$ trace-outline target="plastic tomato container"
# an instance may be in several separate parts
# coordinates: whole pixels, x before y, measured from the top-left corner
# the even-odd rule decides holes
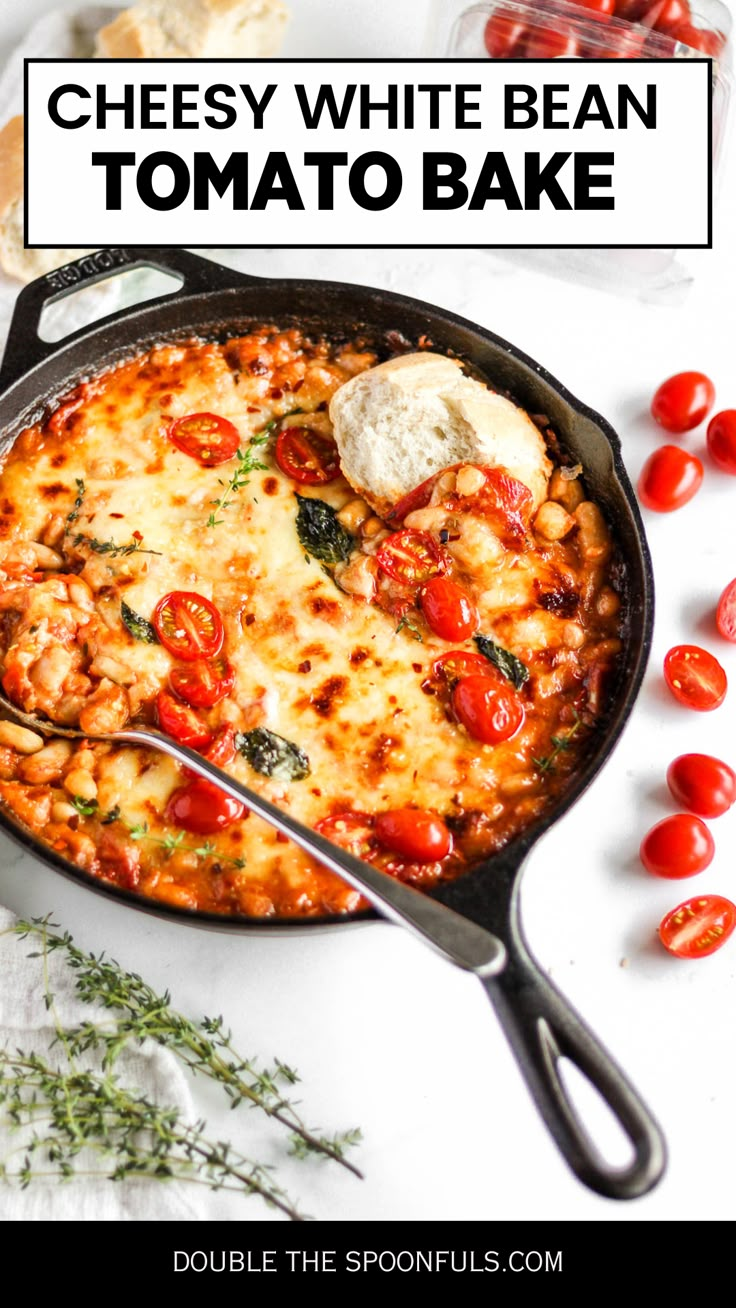
[[[667,58],[711,58],[713,62],[713,143],[714,165],[719,162],[732,86],[731,61],[732,16],[721,0],[495,0],[469,5],[466,0],[433,0],[427,42],[429,53],[450,58],[504,58],[509,59],[571,57],[596,59]],[[577,279],[608,282],[622,291],[669,291],[673,284],[687,281],[687,274],[673,267],[676,251],[576,251],[540,260],[548,272],[554,263]]]
[[[730,94],[732,16],[721,0],[595,0],[494,0],[470,6],[462,0],[434,0],[430,32],[432,52],[454,58],[551,58],[558,57],[603,58],[713,58],[714,85],[714,153],[718,156]]]

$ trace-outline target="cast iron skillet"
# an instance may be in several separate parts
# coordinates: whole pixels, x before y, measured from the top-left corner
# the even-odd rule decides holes
[[[525,942],[520,916],[520,885],[525,857],[538,838],[572,805],[607,760],[633,707],[650,649],[653,614],[653,578],[641,518],[621,459],[619,438],[602,418],[580,403],[533,361],[479,326],[416,300],[374,289],[322,281],[271,280],[245,276],[181,250],[138,247],[131,252],[113,248],[80,259],[26,287],[19,295],[0,376],[0,454],[45,405],[84,379],[161,340],[239,332],[254,324],[272,322],[350,339],[362,331],[380,347],[397,330],[414,343],[426,335],[438,351],[455,351],[533,413],[546,413],[570,453],[584,464],[588,485],[613,526],[620,547],[625,575],[625,639],[619,681],[611,696],[610,713],[589,756],[555,808],[477,869],[437,892],[446,903],[497,934],[506,944],[509,962],[501,976],[484,982],[538,1107],[570,1167],[585,1184],[607,1197],[625,1199],[643,1195],[657,1183],[665,1167],[665,1146],[660,1129],[625,1076],[536,964]],[[178,291],[114,314],[53,344],[43,343],[36,332],[43,307],[82,287],[136,266],[152,266],[183,278]],[[630,1141],[633,1156],[626,1166],[615,1169],[603,1159],[586,1131],[558,1073],[561,1058],[573,1061],[608,1103]],[[279,923],[190,913],[111,889],[51,851],[6,813],[0,812],[0,826],[39,858],[93,889],[121,896],[137,908],[235,930],[306,929],[327,924],[325,919]]]

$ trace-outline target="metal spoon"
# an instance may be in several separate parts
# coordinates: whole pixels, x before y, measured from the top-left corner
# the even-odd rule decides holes
[[[251,811],[291,839],[325,866],[362,892],[372,905],[387,918],[404,926],[454,964],[483,978],[497,975],[506,963],[506,949],[498,938],[447,907],[337,846],[264,798],[188,747],[176,742],[156,728],[132,726],[112,733],[91,734],[38,719],[20,710],[0,693],[0,707],[11,719],[44,736],[93,739],[146,746],[165,753],[201,776],[216,783],[219,788],[237,800],[245,802]]]

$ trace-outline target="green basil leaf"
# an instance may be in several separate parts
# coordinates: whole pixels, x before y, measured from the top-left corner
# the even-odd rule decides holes
[[[347,561],[355,547],[355,540],[339,521],[335,510],[328,504],[320,499],[303,497],[297,493],[298,509],[296,524],[299,539],[304,549],[312,556],[324,563],[333,564]]]
[[[518,691],[530,677],[529,670],[523,662],[510,652],[494,642],[490,637],[479,634],[474,637],[474,641],[480,653],[492,663],[502,675],[510,681]]]
[[[264,727],[260,727],[244,733],[236,733],[235,740],[236,748],[255,770],[264,775],[282,780],[299,780],[309,775],[311,769],[307,755],[296,745]]]
[[[126,602],[121,601],[121,618],[128,631],[137,640],[150,644],[159,643],[159,639],[153,626],[150,622],[135,612]]]

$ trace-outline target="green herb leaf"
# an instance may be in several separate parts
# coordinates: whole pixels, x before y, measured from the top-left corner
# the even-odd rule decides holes
[[[111,824],[120,818],[121,811],[119,805],[116,805],[107,812],[101,820],[101,825],[109,825]]]
[[[160,556],[161,552],[142,548],[142,540],[135,539],[125,544],[118,544],[112,539],[105,541],[79,533],[74,536],[73,543],[75,547],[85,543],[93,552],[110,557],[126,557],[136,553]]]
[[[70,801],[79,814],[83,816],[90,816],[96,813],[98,809],[98,803],[97,799],[91,799],[87,800],[78,795],[73,795]]]
[[[403,629],[407,629],[411,634],[415,640],[423,643],[423,636],[419,628],[413,622],[408,615],[404,615],[400,620],[396,628],[396,634],[399,634]]]
[[[264,775],[282,780],[299,780],[309,775],[311,769],[307,755],[296,745],[264,727],[260,727],[244,733],[236,733],[235,740],[236,748],[255,770]]]
[[[355,540],[339,521],[335,510],[327,503],[317,498],[308,498],[295,493],[298,504],[296,526],[299,539],[304,549],[312,556],[324,563],[333,564],[347,561],[355,548]]]
[[[67,518],[67,523],[71,524],[78,519],[86,491],[85,482],[80,478],[76,478],[75,482],[77,490],[77,495],[72,509]]]
[[[529,670],[523,662],[510,652],[494,642],[490,637],[479,634],[474,636],[474,641],[480,653],[492,663],[502,675],[508,679],[518,691],[530,677]]]
[[[128,631],[137,640],[151,644],[160,643],[154,627],[149,621],[138,614],[123,600],[121,604],[121,618]]]

